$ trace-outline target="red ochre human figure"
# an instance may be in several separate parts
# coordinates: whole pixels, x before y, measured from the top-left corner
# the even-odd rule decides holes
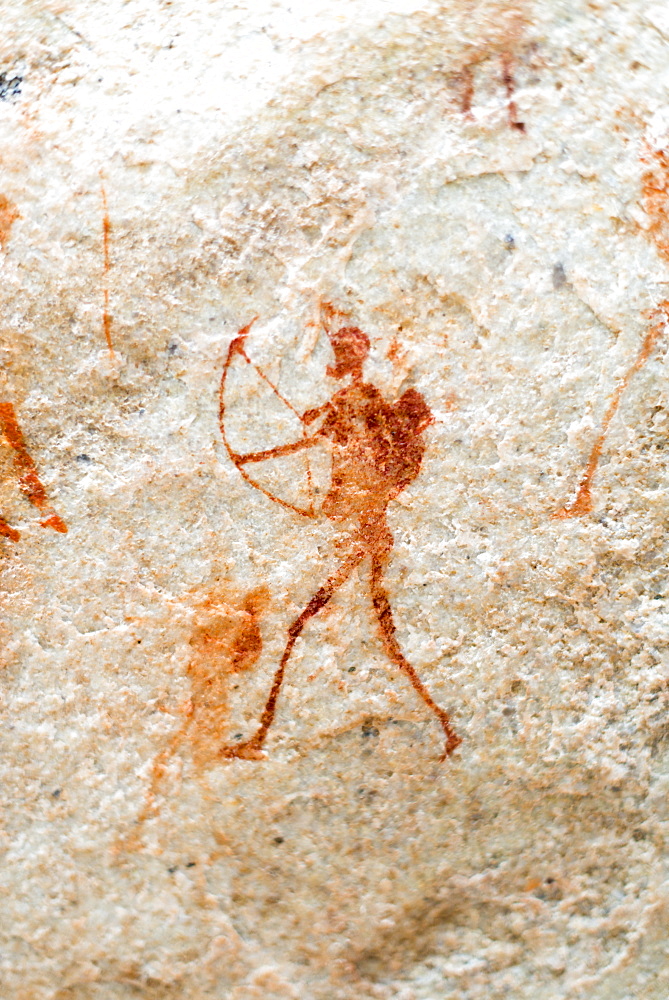
[[[337,568],[288,628],[288,638],[255,734],[242,744],[223,746],[221,753],[224,758],[261,759],[263,746],[274,719],[287,665],[296,641],[310,619],[325,607],[356,567],[368,559],[370,594],[383,647],[391,662],[405,675],[420,698],[434,715],[445,735],[444,759],[462,743],[452,727],[447,713],[435,702],[400,647],[383,575],[394,542],[385,517],[388,505],[418,474],[425,448],[423,431],[434,419],[423,397],[416,389],[409,389],[394,405],[386,402],[377,387],[363,380],[363,365],[370,347],[368,336],[354,326],[342,326],[334,332],[326,326],[336,362],[327,369],[328,375],[348,383],[321,407],[307,411],[301,418],[305,426],[318,428],[296,442],[241,456],[228,448],[229,454],[242,473],[242,466],[287,455],[327,441],[332,453],[331,487],[323,503],[324,515],[348,529],[349,535],[343,547],[346,554]],[[237,351],[248,361],[243,344],[249,326],[232,343],[228,356],[228,364]],[[324,307],[327,321],[341,315],[330,307]]]

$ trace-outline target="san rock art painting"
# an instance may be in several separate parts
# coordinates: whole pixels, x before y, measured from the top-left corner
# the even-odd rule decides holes
[[[618,410],[625,391],[633,377],[646,363],[661,337],[666,331],[669,320],[669,302],[664,302],[659,306],[655,315],[655,321],[645,336],[635,359],[625,373],[618,381],[608,403],[599,431],[591,448],[587,463],[578,486],[575,498],[552,515],[556,518],[563,519],[582,516],[591,513],[593,508],[592,485],[602,454],[611,423]]]
[[[11,468],[19,488],[29,502],[43,514],[44,518],[40,523],[42,527],[50,528],[60,533],[67,533],[67,526],[52,505],[39,475],[36,464],[28,449],[14,404],[4,400],[0,405],[0,442],[8,449]],[[22,216],[17,207],[5,194],[0,194],[0,249],[6,252],[10,239],[13,225]],[[21,537],[19,532],[0,514],[0,536],[17,543]],[[3,77],[0,73],[0,86]]]
[[[371,346],[366,333],[348,323],[346,315],[327,304],[321,307],[322,320],[334,354],[334,364],[327,367],[327,374],[345,384],[328,402],[301,415],[304,433],[300,440],[261,451],[241,454],[232,450],[225,432],[225,391],[228,372],[235,358],[252,365],[245,348],[251,324],[241,330],[230,345],[220,385],[220,426],[228,454],[248,483],[257,487],[246,467],[292,454],[326,443],[332,459],[331,485],[322,505],[322,514],[340,526],[344,535],[343,556],[337,569],[322,585],[287,630],[287,640],[254,736],[242,742],[221,748],[223,758],[263,759],[263,747],[276,714],[281,689],[295,642],[311,618],[324,608],[357,567],[367,561],[369,595],[376,618],[378,633],[388,659],[405,676],[443,731],[445,742],[442,760],[462,743],[452,726],[448,714],[433,699],[399,645],[389,598],[384,583],[384,571],[394,543],[385,517],[388,506],[419,474],[425,449],[424,431],[434,419],[425,400],[417,390],[410,387],[395,404],[388,403],[374,384],[364,381],[363,366]],[[316,516],[313,504],[304,508],[291,504],[258,486],[265,495],[304,517]]]
[[[669,301],[664,299],[650,314],[651,324],[632,363],[618,380],[611,394],[598,431],[592,446],[574,498],[553,514],[554,518],[563,519],[583,516],[593,512],[592,487],[612,421],[618,411],[625,392],[634,376],[645,366],[660,341],[666,334],[669,322]],[[654,150],[644,150],[641,160],[644,169],[641,180],[642,205],[648,220],[648,234],[654,242],[660,256],[669,261],[669,250],[667,208],[667,196],[669,192],[669,155],[664,148]]]
[[[68,530],[65,523],[52,506],[38,473],[36,465],[28,450],[17,416],[14,404],[3,401],[0,405],[0,431],[2,443],[11,451],[13,468],[20,489],[34,507],[41,511],[45,518],[39,524],[65,534]],[[15,542],[20,539],[20,532],[9,524],[4,518],[0,516],[0,534]]]
[[[458,86],[460,101],[460,111],[467,120],[474,121],[473,109],[476,90],[476,70],[480,65],[485,63],[491,58],[499,60],[499,75],[504,88],[506,99],[507,123],[510,128],[522,133],[526,132],[526,124],[519,119],[518,110],[515,98],[516,85],[514,69],[514,57],[511,51],[505,50],[498,56],[484,53],[478,61],[467,63],[457,75],[456,81]]]
[[[182,724],[166,745],[153,760],[145,803],[137,819],[133,835],[121,844],[126,848],[136,846],[139,833],[145,822],[159,811],[159,803],[169,790],[168,771],[170,761],[179,753],[189,749],[194,773],[200,778],[208,768],[220,761],[221,738],[227,733],[229,713],[229,686],[236,676],[254,669],[262,651],[262,638],[259,625],[269,603],[269,592],[264,586],[241,592],[227,583],[220,583],[195,598],[190,643],[191,654],[186,670],[191,694],[179,708]]]

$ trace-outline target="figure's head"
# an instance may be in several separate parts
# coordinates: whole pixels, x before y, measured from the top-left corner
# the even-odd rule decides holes
[[[343,327],[335,332],[328,332],[336,363],[327,367],[327,374],[339,380],[350,374],[358,378],[362,377],[362,367],[370,348],[370,341],[366,334],[356,327]]]

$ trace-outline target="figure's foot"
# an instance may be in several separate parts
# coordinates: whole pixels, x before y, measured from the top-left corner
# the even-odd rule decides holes
[[[443,754],[439,757],[440,763],[444,761],[462,744],[462,739],[457,735],[453,729],[449,726],[444,728],[446,740],[445,746]]]
[[[266,754],[262,750],[261,744],[255,739],[252,739],[234,746],[225,746],[220,750],[220,754],[223,758],[227,759],[262,760],[266,758]]]

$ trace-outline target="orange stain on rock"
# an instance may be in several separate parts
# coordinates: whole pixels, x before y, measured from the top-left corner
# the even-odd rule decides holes
[[[21,216],[15,204],[10,201],[5,195],[0,194],[0,246],[5,249],[9,241],[13,224]]]
[[[67,533],[68,529],[65,523],[56,512],[49,501],[46,491],[39,477],[35,463],[28,451],[17,417],[13,403],[5,402],[0,404],[0,431],[14,454],[14,466],[18,476],[19,487],[36,508],[44,512],[47,516],[40,524],[61,533]],[[1,529],[0,533],[18,541],[18,532],[15,532],[16,538]]]

